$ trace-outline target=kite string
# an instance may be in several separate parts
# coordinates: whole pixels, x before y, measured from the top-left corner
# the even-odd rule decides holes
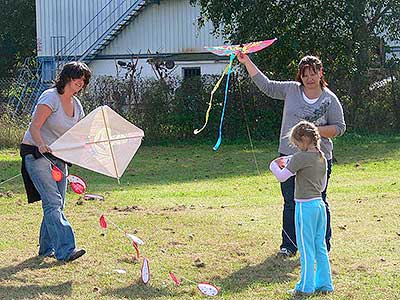
[[[17,175],[13,176],[12,177],[5,180],[1,182],[0,181],[0,185],[5,184],[5,183],[14,179],[22,175],[22,173],[18,173]],[[55,166],[56,165],[41,153],[42,156],[49,162],[50,162],[50,164]],[[61,170],[60,171],[65,175]]]
[[[197,285],[199,283],[196,282],[186,278],[174,272],[173,273],[182,279],[189,282]]]
[[[254,160],[257,170],[259,176],[261,176],[261,171],[260,173],[259,167],[255,153],[251,135],[250,130],[248,124],[247,116],[243,100],[243,95],[241,86],[241,82],[239,79],[239,90],[241,103],[247,130],[248,135],[252,151]],[[293,241],[283,227],[282,226],[282,230],[283,232],[296,249],[297,249],[297,245]]]
[[[186,281],[194,284],[197,285],[198,283],[183,276],[182,276],[174,271],[175,270],[169,269],[167,268],[162,265],[161,265],[158,267],[166,272],[171,273],[173,273],[176,277],[180,277],[177,279],[182,279]]]
[[[241,84],[241,80],[239,78],[239,91],[242,109],[243,110],[244,118],[247,130],[248,137],[250,142],[252,152],[255,165],[259,176],[261,176],[261,174],[257,160],[255,153],[254,147],[252,139],[250,130],[249,128],[247,116],[243,100],[243,96]]]
[[[107,214],[106,222],[112,224],[115,228],[124,233],[124,236],[127,232],[124,230],[119,226],[111,220],[109,218]],[[104,217],[104,213],[102,213],[102,211],[96,207],[92,206],[92,210],[96,215],[100,214],[100,216],[103,215]]]
[[[0,181],[0,185],[5,184],[5,183],[14,179],[22,175],[21,173],[20,173],[16,175],[11,177],[12,178],[9,178],[1,182]]]

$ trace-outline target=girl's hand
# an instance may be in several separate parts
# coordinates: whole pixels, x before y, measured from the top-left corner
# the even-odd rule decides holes
[[[280,168],[280,169],[284,169],[286,166],[286,161],[284,157],[280,157],[276,159],[276,161],[278,165]]]
[[[41,154],[46,153],[50,153],[52,152],[51,148],[47,145],[45,144],[41,144],[43,145],[39,145],[38,148],[38,149]]]

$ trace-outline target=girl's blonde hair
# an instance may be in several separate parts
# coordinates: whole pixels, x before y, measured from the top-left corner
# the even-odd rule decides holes
[[[307,121],[301,121],[297,124],[291,129],[289,137],[292,144],[295,144],[295,141],[304,142],[308,142],[316,147],[322,156],[322,153],[320,148],[320,144],[321,136],[320,136],[318,128],[312,123]]]

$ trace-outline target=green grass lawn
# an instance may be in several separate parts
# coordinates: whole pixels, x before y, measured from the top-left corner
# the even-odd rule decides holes
[[[275,256],[280,244],[282,205],[279,184],[268,170],[268,164],[276,155],[278,145],[269,143],[256,143],[255,151],[261,174],[257,170],[249,145],[222,145],[218,152],[212,152],[212,145],[155,147],[142,146],[119,183],[115,180],[73,166],[69,172],[81,175],[88,183],[88,192],[105,195],[105,202],[81,200],[77,194],[69,193],[67,199],[66,214],[74,228],[78,246],[85,247],[88,254],[73,263],[60,263],[50,257],[43,260],[36,256],[38,249],[38,232],[42,216],[41,203],[27,205],[21,177],[0,186],[0,299],[203,299],[195,284],[185,281],[177,288],[169,278],[168,271],[173,270],[177,275],[198,282],[209,282],[221,288],[218,299],[288,299],[287,290],[293,288],[299,277],[299,257],[283,260]],[[386,136],[364,137],[349,135],[335,140],[335,155],[337,162],[334,166],[328,193],[332,212],[333,244],[330,255],[335,289],[335,294],[313,299],[400,299],[400,136]],[[134,249],[122,232],[114,227],[111,221],[127,232],[134,233],[145,241],[140,253],[150,260],[151,280],[145,287],[140,280],[141,261],[134,260]],[[15,149],[0,151],[0,182],[19,173],[20,159]],[[98,220],[102,213],[109,222],[107,232],[103,236]],[[117,269],[126,270],[125,274],[117,273]]]

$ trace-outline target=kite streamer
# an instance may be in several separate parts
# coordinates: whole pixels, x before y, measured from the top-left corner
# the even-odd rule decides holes
[[[100,201],[104,201],[104,196],[96,194],[85,194],[84,197],[85,200],[96,200],[96,199]]]
[[[226,106],[228,94],[229,81],[232,68],[233,61],[236,55],[235,54],[231,54],[230,56],[230,60],[229,65],[227,76],[225,91],[224,102],[223,108],[220,121],[219,132],[218,140],[217,141],[213,148],[214,151],[218,150],[222,141],[222,128],[223,122]]]
[[[136,236],[132,234],[126,233],[125,232],[126,237],[127,237],[133,241],[135,243],[139,245],[143,245],[144,243],[145,242]]]
[[[174,282],[178,287],[180,285],[180,281],[172,271],[170,271],[169,274],[170,277]]]
[[[101,215],[99,221],[99,225],[100,223],[101,228],[106,229],[107,227],[107,223],[105,219],[104,215]]]
[[[86,191],[87,185],[85,181],[83,179],[76,175],[72,175],[72,174],[67,176],[67,179],[69,183],[71,188],[74,192],[78,194],[82,194]]]
[[[53,165],[51,173],[53,178],[56,182],[60,182],[62,180],[63,176],[63,172],[55,165]]]
[[[133,241],[132,244],[135,250],[136,254],[136,259],[138,260],[140,257],[140,253],[139,248],[137,243]]]
[[[144,284],[147,284],[150,280],[150,273],[149,262],[147,258],[144,258],[141,270],[141,277]]]
[[[207,296],[216,296],[218,293],[218,288],[211,284],[203,282],[198,284],[197,287],[201,293]]]
[[[211,111],[213,97],[215,92],[218,88],[223,79],[228,72],[230,65],[229,63],[225,68],[222,75],[214,87],[211,93],[210,102],[209,100],[208,108],[206,112],[205,121],[204,125],[199,129],[195,129],[194,132],[195,136],[196,135],[202,131],[206,126],[208,122],[210,109]]]

